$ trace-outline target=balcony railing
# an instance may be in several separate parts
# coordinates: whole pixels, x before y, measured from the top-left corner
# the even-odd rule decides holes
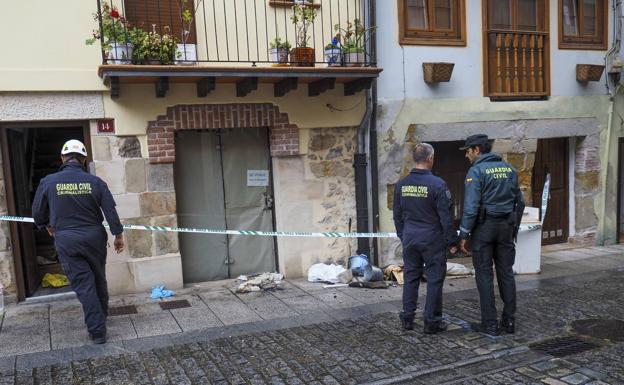
[[[101,43],[103,64],[192,64],[206,66],[375,66],[376,62],[370,39],[372,33],[370,11],[365,0],[315,0],[306,2],[297,0],[97,0],[98,13],[95,18],[100,27],[94,33]],[[295,3],[302,4],[308,15],[315,13],[314,20],[305,26],[292,21]],[[289,43],[292,49],[275,50],[272,45],[276,38]],[[177,43],[176,53],[171,52],[171,38]],[[303,56],[298,48],[309,47],[307,56]]]
[[[490,30],[488,34],[488,95],[492,98],[542,98],[547,96],[549,91],[548,34],[543,32],[508,31],[502,30]]]

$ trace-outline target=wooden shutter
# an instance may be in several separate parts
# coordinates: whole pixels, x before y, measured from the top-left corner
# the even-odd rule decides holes
[[[124,0],[124,13],[128,21],[134,26],[136,26],[148,32],[152,30],[152,26],[155,25],[156,30],[159,34],[170,33],[182,44],[183,28],[180,13],[180,0]],[[190,33],[186,43],[192,44],[196,44],[196,30],[194,21],[191,26]],[[194,11],[194,4],[190,0],[186,5],[187,9]]]

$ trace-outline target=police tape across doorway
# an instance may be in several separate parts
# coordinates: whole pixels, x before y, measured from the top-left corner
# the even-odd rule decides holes
[[[385,232],[369,233],[331,232],[274,232],[262,231],[240,230],[223,230],[211,229],[171,227],[124,224],[123,228],[127,230],[157,231],[162,232],[194,233],[203,234],[234,235],[259,236],[284,237],[311,237],[334,238],[397,238],[396,233]],[[0,221],[19,222],[34,223],[34,219],[28,217],[6,216],[0,216]],[[519,231],[531,231],[541,229],[541,224],[533,224],[531,225],[521,225]],[[105,223],[104,227],[109,227]]]

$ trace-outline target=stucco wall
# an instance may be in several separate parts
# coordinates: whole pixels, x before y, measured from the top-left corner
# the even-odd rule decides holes
[[[399,38],[397,1],[388,1],[377,7],[377,15],[378,65],[384,69],[379,82],[379,98],[398,98],[403,95],[407,98],[442,98],[483,96],[483,62],[482,1],[466,0],[466,25],[467,45],[463,47],[423,46],[398,45]],[[575,64],[604,64],[605,51],[573,50],[558,50],[558,0],[549,0],[550,18],[550,39],[551,95],[586,95],[605,94],[604,73],[601,82],[590,82],[584,86],[575,80]],[[451,81],[447,83],[438,83],[429,85],[423,81],[422,62],[450,62],[455,63]],[[609,6],[609,41],[611,41],[613,27],[612,10]]]

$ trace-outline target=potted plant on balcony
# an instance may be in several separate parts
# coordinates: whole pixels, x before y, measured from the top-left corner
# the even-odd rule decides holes
[[[133,61],[139,64],[159,64],[168,65],[173,64],[176,57],[177,43],[176,38],[169,33],[169,27],[164,27],[165,32],[162,35],[156,32],[156,25],[154,24],[151,32],[147,33],[143,31],[137,34],[133,56]]]
[[[342,66],[342,52],[339,41],[339,37],[338,35],[332,39],[331,43],[326,45],[324,51],[325,61],[328,66]]]
[[[362,66],[366,61],[366,46],[371,34],[375,32],[375,27],[366,28],[359,19],[354,19],[353,22],[347,20],[347,28],[342,28],[338,23],[334,27],[342,41],[341,46],[344,57],[343,58],[344,63],[348,66]]]
[[[291,44],[287,41],[282,42],[281,37],[277,37],[270,42],[270,60],[275,63],[274,66],[280,66],[287,65],[289,52],[291,48]]]
[[[317,15],[316,9],[304,3],[298,3],[293,6],[293,14],[290,19],[295,26],[296,47],[291,51],[291,61],[294,66],[298,66],[313,67],[315,60],[315,49],[308,46],[310,38],[310,29],[312,26]]]
[[[131,32],[136,29],[129,30],[129,24],[116,7],[113,7],[104,1],[99,12],[93,13],[94,20],[99,24],[101,19],[101,29],[93,30],[93,36],[84,42],[88,45],[92,45],[97,41],[101,41],[105,56],[109,63],[116,64],[130,64],[133,50],[133,43],[131,39]]]
[[[204,0],[195,0],[195,5],[192,1],[186,0],[178,0],[178,4],[180,19],[182,27],[181,43],[177,44],[177,50],[176,57],[181,60],[176,61],[176,64],[195,64],[197,60],[197,53],[196,44],[190,43],[188,41],[195,18],[196,13],[202,4]]]

